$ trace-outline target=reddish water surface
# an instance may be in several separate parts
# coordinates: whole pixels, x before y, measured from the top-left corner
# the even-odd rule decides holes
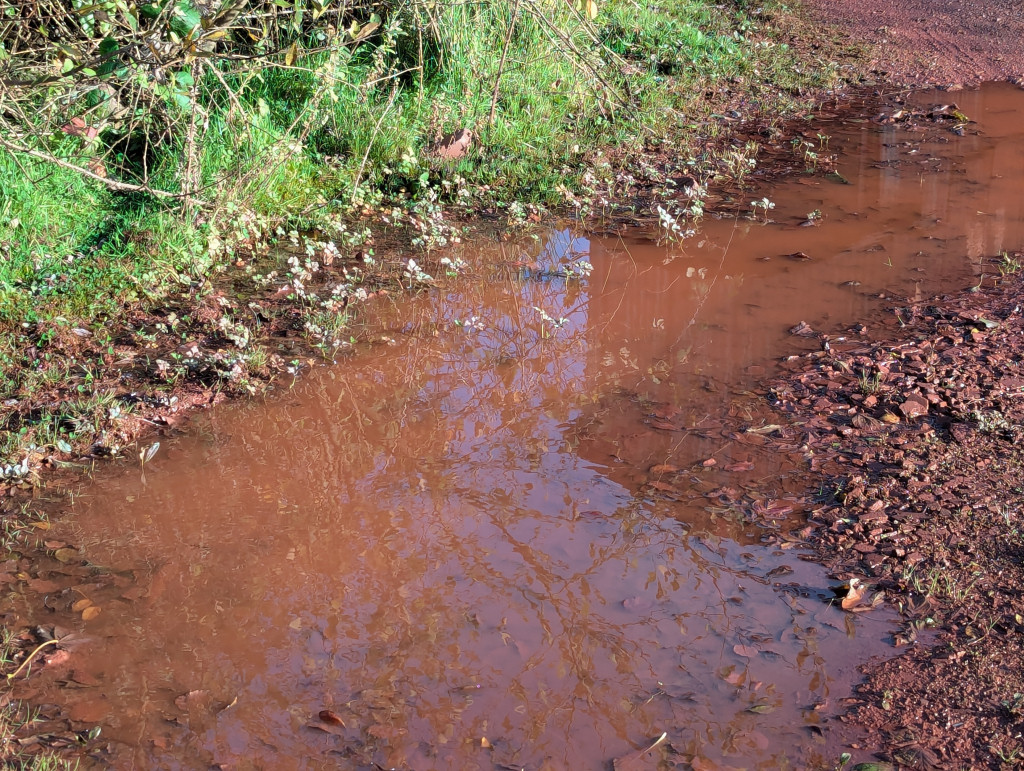
[[[66,665],[41,674],[72,685],[40,697],[63,702],[82,726],[100,724],[112,747],[105,764],[118,768],[227,768],[600,769],[666,732],[660,767],[780,769],[836,762],[829,726],[865,657],[885,649],[889,618],[881,611],[852,616],[828,604],[825,572],[793,551],[764,547],[761,530],[740,513],[716,507],[704,493],[724,485],[740,487],[770,504],[803,485],[790,458],[767,454],[754,440],[739,441],[724,419],[760,425],[757,401],[745,392],[777,357],[819,345],[786,332],[800,321],[831,330],[877,312],[879,294],[919,297],[971,282],[984,257],[1024,244],[1022,91],[996,87],[956,95],[962,110],[979,121],[966,135],[916,147],[907,131],[860,123],[830,138],[848,184],[817,178],[796,179],[771,190],[774,224],[707,220],[696,238],[664,247],[642,239],[589,240],[562,230],[524,248],[467,250],[466,259],[491,281],[455,281],[448,289],[377,311],[378,339],[270,401],[215,410],[182,439],[167,443],[145,469],[106,470],[75,499],[73,513],[61,526],[107,578],[78,579],[77,593],[103,608],[88,622],[60,607],[58,617],[80,636]],[[657,463],[693,468],[689,487],[664,497],[651,491]],[[595,267],[586,280],[566,280],[551,273],[584,257]],[[796,224],[815,208],[824,216],[816,228]],[[538,263],[532,271],[500,266],[501,260]]]

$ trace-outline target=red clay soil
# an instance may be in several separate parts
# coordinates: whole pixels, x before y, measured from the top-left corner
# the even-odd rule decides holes
[[[970,85],[993,80],[1020,80],[1024,74],[1024,5],[1018,0],[803,0],[812,18],[833,26],[855,43],[871,46],[873,67],[880,77],[890,82],[920,86]]]
[[[859,580],[857,595],[843,602],[851,611],[869,610],[883,598],[902,613],[901,629],[892,637],[897,656],[868,663],[856,698],[843,700],[850,710],[842,720],[868,732],[854,749],[886,761],[866,768],[960,770],[1018,768],[1024,755],[1024,534],[1021,517],[1024,488],[1024,327],[1020,298],[1024,291],[1020,253],[989,267],[989,275],[1008,270],[1015,272],[975,291],[894,308],[897,324],[881,325],[882,341],[870,342],[862,328],[786,365],[791,371],[772,386],[770,399],[791,421],[776,440],[782,453],[801,446],[812,469],[821,474],[819,506],[808,519],[809,539],[834,578]]]

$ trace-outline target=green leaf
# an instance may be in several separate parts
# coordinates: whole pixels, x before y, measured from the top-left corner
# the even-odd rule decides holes
[[[175,6],[171,21],[171,29],[179,35],[186,37],[190,35],[196,28],[201,28],[202,18],[200,13],[194,6],[187,2],[178,2]]]
[[[180,70],[173,75],[178,85],[184,88],[190,88],[194,86],[194,80],[191,74],[188,70]]]
[[[166,3],[151,3],[140,6],[140,11],[142,15],[150,19],[158,18],[161,13],[165,4]]]
[[[189,95],[180,91],[173,91],[171,94],[173,101],[180,107],[185,110],[191,110],[193,106]]]

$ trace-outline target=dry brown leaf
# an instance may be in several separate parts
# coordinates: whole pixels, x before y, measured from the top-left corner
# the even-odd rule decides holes
[[[341,717],[331,710],[326,709],[319,712],[319,718],[324,722],[336,725],[345,726],[345,724]]]
[[[57,549],[54,553],[54,557],[62,563],[69,563],[79,558],[79,553],[75,548],[68,547]]]

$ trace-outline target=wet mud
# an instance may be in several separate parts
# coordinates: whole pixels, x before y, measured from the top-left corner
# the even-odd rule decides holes
[[[377,306],[372,345],[359,345],[338,366],[310,374],[279,399],[217,410],[140,466],[107,469],[76,493],[72,512],[48,533],[54,560],[26,577],[10,563],[4,579],[20,597],[14,623],[58,634],[48,665],[14,693],[55,708],[53,732],[103,728],[91,761],[108,767],[226,767],[567,768],[645,767],[774,768],[832,765],[850,738],[832,730],[869,655],[889,655],[900,627],[893,611],[838,601],[827,573],[801,545],[818,504],[806,494],[807,447],[799,440],[780,442],[774,424],[781,419],[756,391],[783,357],[827,354],[901,323],[887,308],[979,282],[993,256],[1024,244],[1019,118],[1023,92],[999,86],[957,95],[959,118],[904,122],[896,106],[880,120],[823,128],[821,143],[839,155],[835,175],[807,175],[751,196],[772,199],[749,220],[707,220],[693,239],[660,245],[644,238],[590,239],[560,230],[531,243],[465,251],[463,257],[486,281],[463,282],[409,303]],[[921,114],[939,97],[924,95]]]

